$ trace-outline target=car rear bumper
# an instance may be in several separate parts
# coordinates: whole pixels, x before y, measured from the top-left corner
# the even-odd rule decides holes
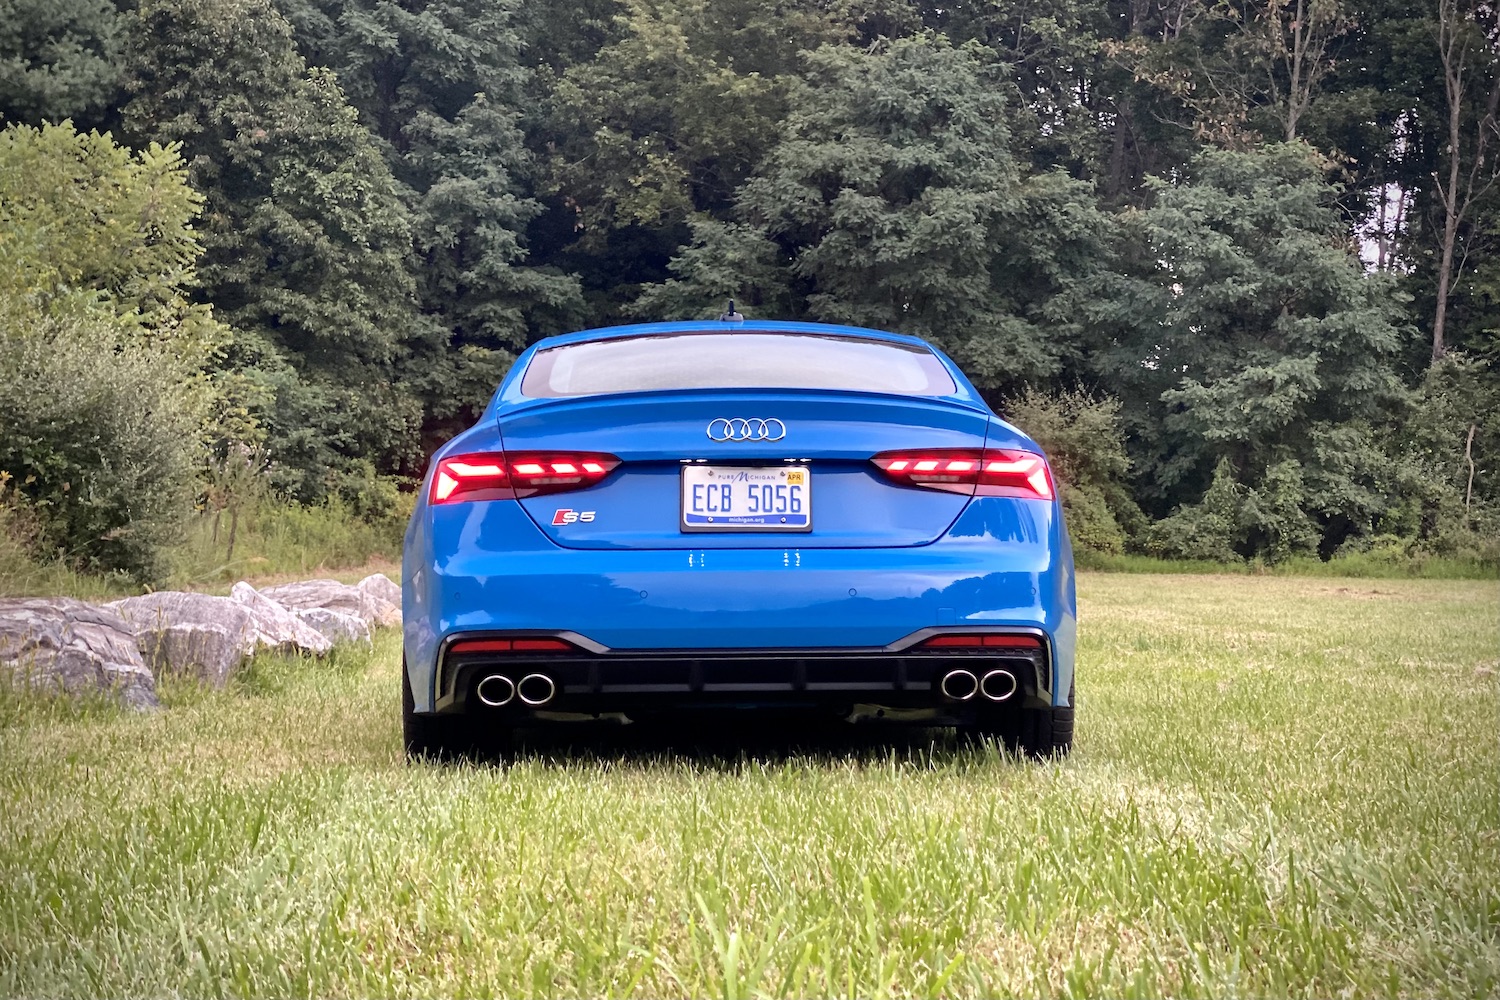
[[[991,632],[1037,640],[1037,648],[942,650],[921,648],[924,641],[946,629],[923,629],[886,649],[737,650],[733,651],[613,650],[601,648],[575,633],[550,633],[579,648],[567,653],[462,652],[467,640],[495,638],[497,633],[460,633],[444,641],[435,676],[437,712],[500,711],[513,715],[563,712],[584,714],[627,713],[717,707],[836,707],[845,711],[860,703],[892,710],[935,710],[960,719],[978,706],[1010,700],[1036,705],[1051,704],[1051,647],[1040,629],[984,629]],[[480,697],[480,681],[500,677],[502,703]],[[538,678],[530,697],[522,679]]]
[[[612,711],[633,700],[752,702],[762,697],[807,696],[813,683],[849,683],[848,694],[884,695],[893,704],[932,699],[933,654],[905,654],[900,644],[924,630],[1031,629],[1045,640],[1045,676],[1034,676],[1030,696],[1065,705],[1072,676],[1076,609],[1071,554],[1056,504],[998,498],[974,500],[945,535],[929,545],[878,549],[786,549],[608,550],[563,549],[544,538],[514,501],[476,503],[436,513],[450,521],[409,533],[403,580],[406,660],[418,712],[451,710],[467,697],[456,676],[438,670],[447,643],[460,634],[566,633],[580,638],[584,653],[558,668],[559,698],[572,697],[582,711]],[[433,552],[433,536],[455,540],[448,552]]]

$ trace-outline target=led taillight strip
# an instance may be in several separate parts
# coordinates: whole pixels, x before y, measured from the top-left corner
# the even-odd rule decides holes
[[[973,496],[1007,496],[1051,500],[1055,494],[1049,468],[1043,456],[1025,451],[1006,449],[932,449],[918,452],[885,452],[872,457],[872,462],[889,478],[902,485],[955,492]]]
[[[614,455],[595,453],[516,452],[489,452],[447,456],[439,461],[432,478],[429,499],[433,505],[455,502],[523,498],[535,495],[584,489],[600,483],[621,462]]]

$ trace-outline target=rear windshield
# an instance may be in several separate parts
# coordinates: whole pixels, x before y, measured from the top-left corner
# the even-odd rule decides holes
[[[529,397],[549,398],[652,390],[738,388],[852,390],[923,396],[943,396],[956,392],[956,385],[939,359],[926,348],[863,338],[762,332],[705,332],[619,338],[568,345],[538,352],[524,374],[520,389]]]

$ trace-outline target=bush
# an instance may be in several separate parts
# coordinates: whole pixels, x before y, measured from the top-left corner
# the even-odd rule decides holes
[[[1028,386],[1021,394],[1005,402],[1000,412],[1040,444],[1050,462],[1073,542],[1081,550],[1110,554],[1122,553],[1128,536],[1139,530],[1144,519],[1123,483],[1130,467],[1118,421],[1120,403],[1112,398],[1097,399],[1082,389],[1051,394]]]
[[[1220,563],[1236,563],[1244,561],[1236,546],[1240,536],[1240,513],[1245,491],[1235,480],[1233,471],[1227,461],[1220,461],[1211,484],[1200,503],[1178,508],[1170,516],[1152,524],[1144,536],[1146,550],[1155,557],[1172,560],[1202,560]]]
[[[1315,553],[1320,536],[1316,525],[1303,507],[1308,503],[1300,464],[1290,459],[1271,466],[1256,485],[1248,486],[1238,482],[1234,467],[1226,458],[1218,463],[1210,486],[1200,503],[1179,507],[1170,516],[1152,525],[1145,534],[1147,552],[1166,559],[1205,560],[1229,563],[1251,556],[1270,564]]]
[[[178,537],[181,524],[192,509],[201,454],[202,393],[172,357],[144,343],[117,345],[116,328],[100,316],[71,319],[36,319],[37,328],[21,332],[17,323],[0,320],[0,466],[35,521],[37,555],[60,552],[71,566],[92,571],[119,571],[144,582],[161,576],[163,548]]]

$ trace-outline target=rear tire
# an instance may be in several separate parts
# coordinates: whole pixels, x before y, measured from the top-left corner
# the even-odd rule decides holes
[[[1009,751],[1038,759],[1066,757],[1072,749],[1075,717],[1074,688],[1070,683],[1069,702],[1068,706],[1025,707],[1017,701],[996,706],[983,714],[976,722],[961,727],[961,731],[972,737],[1000,739]]]
[[[479,748],[478,733],[472,717],[466,714],[428,714],[416,712],[410,680],[403,657],[402,670],[402,717],[403,747],[409,762],[436,761],[451,761],[472,756]]]

